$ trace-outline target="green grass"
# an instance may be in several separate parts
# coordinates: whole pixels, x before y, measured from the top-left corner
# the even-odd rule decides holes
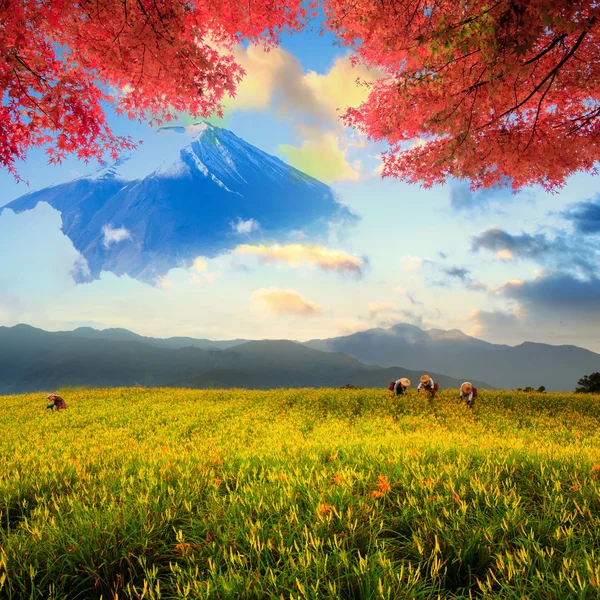
[[[381,390],[312,390],[240,391],[150,390],[139,389],[73,390],[64,395],[70,408],[58,414],[47,411],[44,395],[7,396],[0,402],[0,599],[320,598],[463,598],[532,599],[599,598],[600,575],[600,435],[600,396],[483,392],[473,413],[464,407],[453,392],[444,392],[434,403],[413,393],[400,400]]]

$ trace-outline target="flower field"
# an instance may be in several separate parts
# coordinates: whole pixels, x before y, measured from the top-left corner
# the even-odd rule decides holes
[[[5,599],[339,598],[348,599],[406,598],[589,599],[600,597],[600,396],[482,391],[472,412],[462,405],[455,391],[443,391],[433,402],[413,391],[400,399],[383,390],[196,390],[131,388],[104,390],[59,390],[70,408],[59,413],[47,411],[44,394],[1,397],[0,412],[0,598]]]

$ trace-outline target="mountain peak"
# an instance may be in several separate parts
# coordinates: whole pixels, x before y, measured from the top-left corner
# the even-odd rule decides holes
[[[279,240],[288,238],[290,232],[301,228],[309,240],[317,242],[326,237],[331,221],[354,221],[357,217],[341,203],[331,188],[250,144],[229,131],[205,122],[197,122],[189,127],[162,127],[160,133],[174,132],[176,139],[164,145],[146,166],[143,160],[144,153],[125,157],[110,166],[104,166],[92,175],[30,193],[5,206],[17,213],[32,209],[40,202],[46,202],[61,213],[62,229],[87,261],[92,279],[105,271],[153,283],[172,268],[189,265],[198,256],[214,257],[258,235],[265,239]],[[240,235],[232,224],[250,220],[259,224],[253,237]],[[106,230],[124,230],[127,234],[118,240],[107,239]],[[133,178],[127,175],[136,172],[129,159],[145,170]]]

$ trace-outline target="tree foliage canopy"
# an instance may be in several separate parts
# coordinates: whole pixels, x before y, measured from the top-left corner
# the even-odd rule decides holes
[[[590,375],[585,376],[578,381],[578,386],[575,391],[579,393],[600,393],[600,372],[595,372]]]
[[[599,157],[598,136],[600,131],[599,58],[599,4],[591,0],[367,0],[352,5],[345,0],[328,0],[327,7],[330,24],[345,43],[356,51],[359,60],[383,70],[386,76],[377,83],[363,106],[346,112],[346,120],[366,132],[372,139],[388,141],[391,147],[385,158],[384,174],[432,185],[453,177],[470,179],[474,187],[504,185],[510,180],[515,188],[537,183],[549,190],[561,185],[568,176],[579,170],[592,171]]]
[[[59,162],[71,152],[84,159],[109,153],[116,157],[118,150],[132,146],[132,139],[114,136],[107,123],[103,102],[111,102],[118,113],[124,113],[131,118],[169,118],[177,111],[186,111],[195,116],[207,116],[217,110],[225,94],[233,94],[244,72],[231,55],[232,45],[243,40],[274,45],[282,28],[300,29],[306,14],[299,0],[214,0],[209,3],[178,0],[0,0],[0,153],[0,164],[15,173],[15,160],[24,158],[30,146],[45,146],[51,162]]]
[[[535,184],[554,190],[576,171],[594,171],[599,156],[600,108],[600,5],[594,0],[335,0],[322,0],[326,25],[354,54],[354,60],[379,69],[385,76],[373,83],[367,102],[344,113],[345,122],[365,132],[371,139],[388,141],[383,174],[430,186],[454,178],[468,178],[474,188],[510,184],[515,188]],[[301,30],[308,16],[300,0],[216,0],[208,4],[182,0],[0,0],[0,93],[0,164],[14,172],[15,160],[24,157],[29,146],[45,145],[52,161],[59,161],[71,152],[85,158],[132,145],[132,140],[115,137],[108,126],[101,102],[109,101],[132,118],[166,116],[183,110],[200,117],[219,110],[224,94],[233,94],[243,72],[228,50],[241,40],[275,45],[282,29]]]

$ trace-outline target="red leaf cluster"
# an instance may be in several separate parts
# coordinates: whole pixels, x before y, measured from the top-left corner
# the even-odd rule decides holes
[[[600,130],[600,61],[600,7],[595,0],[391,0],[325,0],[328,27],[356,52],[356,60],[383,70],[385,77],[374,83],[366,103],[345,113],[346,122],[367,133],[371,139],[388,141],[391,149],[384,156],[384,174],[431,186],[455,177],[471,179],[472,188],[511,184],[515,188],[538,183],[548,190],[559,188],[570,175],[580,170],[593,172],[600,153],[597,141]]]
[[[106,121],[106,103],[111,103],[116,111],[135,119],[169,120],[177,111],[186,111],[195,116],[206,116],[219,111],[224,94],[233,95],[243,72],[230,53],[233,44],[246,40],[271,46],[277,42],[279,33],[285,28],[298,30],[306,16],[300,0],[213,0],[206,2],[185,0],[0,0],[0,164],[17,176],[14,161],[25,158],[29,146],[45,146],[51,162],[60,162],[70,153],[84,160],[109,154],[116,158],[117,151],[135,146],[131,139],[114,135]]]
[[[373,83],[367,102],[344,113],[345,122],[365,132],[371,139],[388,141],[390,148],[384,155],[384,174],[431,186],[455,177],[470,179],[473,188],[509,184],[516,188],[537,183],[552,191],[577,171],[594,171],[600,152],[597,141],[600,130],[600,51],[600,5],[593,0],[322,0],[327,25],[354,54],[354,60],[383,71],[385,77]],[[106,123],[106,104],[134,119],[170,120],[180,110],[204,117],[219,111],[225,94],[232,95],[244,72],[230,52],[233,44],[245,41],[274,46],[282,29],[301,30],[308,15],[300,0],[210,0],[0,0],[0,165],[15,173],[15,160],[24,158],[30,146],[46,146],[51,162],[59,162],[70,153],[87,160],[134,146],[131,139],[115,136]]]

